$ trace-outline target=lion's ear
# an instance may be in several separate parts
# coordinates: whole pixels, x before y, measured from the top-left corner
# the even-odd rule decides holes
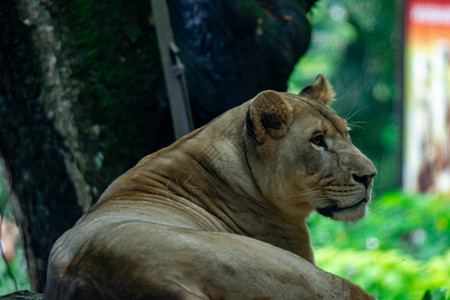
[[[319,101],[325,104],[329,102],[334,99],[335,94],[333,88],[322,74],[319,74],[316,78],[314,83],[312,85],[308,86],[301,91],[299,95],[306,98]]]
[[[293,113],[293,107],[278,93],[270,90],[259,93],[253,100],[247,114],[247,129],[250,135],[256,139],[260,143],[264,143],[267,136],[278,138],[283,137],[292,121]]]

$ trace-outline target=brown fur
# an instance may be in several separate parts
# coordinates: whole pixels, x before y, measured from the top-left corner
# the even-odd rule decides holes
[[[335,94],[333,88],[322,74],[319,74],[316,78],[315,82],[301,91],[300,96],[318,101],[324,104],[328,104],[330,101],[334,100]]]
[[[45,299],[330,299],[374,299],[359,287],[346,280],[315,267],[308,229],[304,220],[313,209],[338,220],[355,220],[364,216],[372,185],[371,179],[376,171],[372,163],[352,145],[347,134],[347,123],[324,105],[333,97],[332,88],[321,75],[308,91],[299,96],[271,91],[262,92],[253,99],[225,113],[207,125],[186,136],[170,146],[142,159],[137,165],[113,182],[93,208],[70,230],[55,243],[50,258]]]

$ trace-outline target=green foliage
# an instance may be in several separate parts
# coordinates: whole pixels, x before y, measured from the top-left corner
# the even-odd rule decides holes
[[[317,214],[313,214],[308,220],[309,227],[311,228],[312,242],[315,247],[320,247],[328,245],[333,241],[333,247],[340,249],[347,249],[351,248],[357,250],[376,249],[381,250],[398,249],[417,259],[429,259],[436,255],[444,253],[445,250],[450,248],[450,206],[448,197],[419,195],[414,196],[397,193],[390,193],[382,198],[373,200],[366,218],[356,223],[345,224],[325,218]]]
[[[316,255],[317,265],[327,271],[345,278],[359,285],[367,291],[379,299],[420,299],[426,290],[439,290],[435,294],[442,293],[441,289],[450,290],[450,283],[448,279],[450,278],[450,250],[446,251],[443,255],[435,257],[427,262],[418,261],[403,253],[397,250],[371,250],[359,251],[350,249],[348,250],[342,250],[331,247],[324,247],[316,251]]]
[[[312,27],[312,41],[307,53],[300,60],[291,76],[289,83],[289,91],[295,93],[311,83],[319,72],[325,74],[335,88],[338,101],[332,105],[340,115],[347,119],[352,129],[352,140],[361,150],[373,160],[382,176],[375,177],[375,191],[382,193],[400,187],[400,119],[395,112],[398,107],[399,90],[395,79],[396,67],[402,64],[397,63],[400,44],[396,43],[400,35],[400,27],[396,25],[397,16],[396,1],[387,0],[373,1],[343,0],[322,0],[317,3],[310,16]]]
[[[0,254],[0,295],[2,295],[16,291],[14,281],[11,277],[10,274],[14,276],[18,289],[30,289],[29,279],[26,270],[26,262],[21,248],[17,246],[15,253],[15,257],[13,261],[9,262],[9,266],[10,270],[8,270],[7,265],[3,259]],[[5,179],[0,174],[0,216],[6,217],[11,217],[11,213],[7,202],[8,200],[8,194],[5,187]]]
[[[333,17],[330,16],[330,10],[332,7],[331,1],[322,1],[316,3],[311,10],[309,20],[312,26],[312,40],[306,54],[299,61],[294,70],[288,83],[288,88],[289,92],[296,93],[300,92],[302,88],[312,83],[315,77],[319,73],[325,74],[328,77],[336,73],[339,63],[343,59],[343,55],[351,42],[354,42],[358,36],[357,29],[351,24],[345,20],[348,13],[344,8],[335,6],[335,11],[339,9],[341,16]]]
[[[10,269],[16,281],[18,290],[30,289],[30,285],[28,275],[27,275],[25,258],[24,257],[23,252],[20,248],[16,250],[15,259],[9,263]],[[6,264],[0,256],[0,295],[2,295],[14,292],[16,290],[13,279],[10,276]]]
[[[441,289],[450,290],[450,219],[450,199],[444,196],[408,195],[397,193],[391,193],[374,201],[366,218],[356,223],[346,224],[328,219],[314,213],[308,220],[313,245],[315,249],[317,263],[321,268],[355,282],[380,299],[420,299],[428,289],[429,298],[424,299],[440,299],[442,293]]]
[[[430,291],[432,290],[427,290],[424,295],[422,299],[423,300],[446,300],[446,296],[447,292],[445,289],[438,289],[432,292]]]

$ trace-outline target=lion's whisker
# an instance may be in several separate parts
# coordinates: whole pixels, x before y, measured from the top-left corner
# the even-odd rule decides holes
[[[364,106],[363,106],[359,108],[350,115],[351,116],[346,117],[347,122],[348,122],[356,115],[362,110],[368,108],[369,106],[370,105],[366,105]]]
[[[347,113],[344,119],[349,120],[349,115],[352,115],[354,111],[358,105],[360,103],[355,103],[350,109]]]

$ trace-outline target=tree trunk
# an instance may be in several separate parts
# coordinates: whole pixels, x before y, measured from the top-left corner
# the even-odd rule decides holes
[[[0,5],[0,148],[10,173],[12,187],[19,201],[19,224],[22,230],[33,291],[42,291],[45,285],[47,258],[52,244],[66,230],[91,206],[109,182],[136,163],[141,157],[171,143],[174,139],[149,0],[130,1],[50,0],[45,1],[25,0],[1,0]],[[181,58],[186,66],[187,81],[195,123],[198,127],[225,110],[247,100],[263,89],[285,90],[288,77],[299,57],[306,50],[310,36],[310,29],[305,14],[315,1],[230,0],[226,2],[207,0],[168,0],[175,38],[181,51]]]

